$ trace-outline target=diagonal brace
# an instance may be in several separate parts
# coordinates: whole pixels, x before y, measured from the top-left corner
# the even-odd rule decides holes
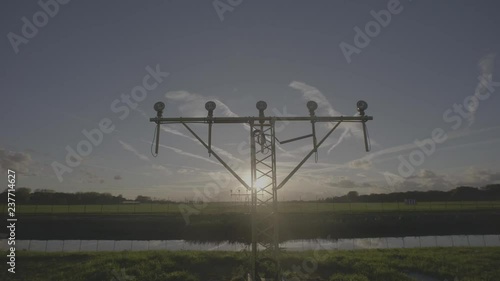
[[[218,156],[216,152],[212,150],[211,152],[214,157],[235,177],[243,186],[249,190],[251,190],[250,186],[237,174],[236,173],[232,168],[227,165],[225,161]],[[204,147],[210,151],[210,147],[184,122],[181,122],[191,133]]]
[[[309,158],[312,154],[316,152],[317,150],[321,145],[331,134],[338,127],[342,121],[338,121],[336,125],[324,136],[321,140],[304,158],[290,173],[276,188],[276,190],[278,190],[282,188],[290,179],[301,167]]]

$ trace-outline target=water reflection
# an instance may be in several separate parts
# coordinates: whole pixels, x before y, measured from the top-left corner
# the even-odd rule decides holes
[[[185,250],[202,251],[240,251],[248,248],[249,244],[237,243],[231,243],[226,241],[206,243],[207,242],[197,242],[182,240],[152,240],[148,241],[132,240],[16,240],[16,250],[23,250],[47,252],[67,252],[90,251],[136,251],[159,250],[181,251]],[[292,240],[281,243],[280,246],[287,251],[300,251],[321,249],[328,250],[384,249],[389,248],[408,248],[431,247],[457,247],[464,246],[483,247],[500,246],[500,235],[453,235],[451,236],[430,236],[408,237],[369,238],[332,240],[324,239],[302,240]],[[0,250],[7,250],[9,247],[5,238],[0,241]]]

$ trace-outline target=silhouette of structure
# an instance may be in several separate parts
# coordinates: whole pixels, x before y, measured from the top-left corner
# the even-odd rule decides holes
[[[250,276],[253,281],[260,280],[260,278],[272,278],[267,280],[281,280],[281,269],[279,259],[278,198],[277,193],[313,154],[317,154],[318,149],[342,122],[362,122],[366,151],[369,151],[369,144],[366,127],[366,122],[374,118],[364,114],[368,106],[365,101],[358,101],[357,108],[360,116],[316,116],[315,111],[319,106],[313,101],[308,101],[307,106],[310,116],[296,117],[269,117],[264,115],[267,105],[264,101],[257,102],[256,106],[259,113],[259,117],[214,117],[213,113],[216,107],[216,103],[210,100],[204,105],[208,112],[207,117],[196,117],[166,118],[162,116],[166,105],[162,102],[158,102],[153,106],[158,115],[149,121],[156,123],[155,144],[155,153],[158,154],[160,128],[160,124],[182,124],[208,151],[209,155],[213,155],[245,188],[250,193],[251,199],[252,226],[251,263]],[[251,164],[251,180],[249,185],[212,149],[212,128],[214,124],[238,124],[248,124],[250,128]],[[312,137],[312,149],[292,171],[278,184],[276,166],[276,142],[283,144]],[[291,122],[310,122],[312,127],[311,134],[283,141],[279,141],[275,133],[275,124],[282,121]],[[193,123],[208,124],[208,142],[203,141],[192,129],[189,125]],[[316,132],[316,125],[320,122],[329,122],[335,124],[322,139],[317,139]]]

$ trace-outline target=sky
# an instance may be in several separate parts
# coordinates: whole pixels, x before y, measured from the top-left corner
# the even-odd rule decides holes
[[[267,116],[308,116],[306,101],[318,101],[317,116],[357,115],[356,102],[363,99],[369,104],[366,114],[374,117],[367,124],[371,146],[371,152],[365,152],[361,124],[341,124],[319,150],[317,163],[313,156],[279,193],[279,200],[311,199],[343,195],[353,190],[362,194],[417,190],[448,190],[460,185],[479,187],[500,182],[500,122],[496,116],[500,102],[499,48],[499,1],[283,1],[218,0],[214,1],[92,1],[42,0],[38,1],[4,1],[1,8],[0,87],[0,168],[4,176],[10,168],[18,173],[17,186],[66,192],[89,191],[106,192],[131,198],[141,195],[177,200],[206,196],[215,201],[237,200],[229,194],[243,189],[182,125],[162,125],[159,156],[152,157],[151,148],[155,125],[148,120],[156,115],[152,105],[158,101],[166,102],[165,117],[206,116],[205,102],[211,100],[218,104],[213,116],[257,116],[256,101],[263,100],[268,103]],[[247,180],[249,176],[248,132],[244,126],[215,124],[212,142],[218,154],[226,161],[239,164],[238,172]],[[278,181],[282,180],[312,148],[311,138],[279,146],[277,153]],[[309,134],[312,126],[306,123],[277,124],[277,137],[282,140]],[[198,124],[191,127],[206,141],[207,125]],[[319,124],[317,137],[322,137],[332,124]]]

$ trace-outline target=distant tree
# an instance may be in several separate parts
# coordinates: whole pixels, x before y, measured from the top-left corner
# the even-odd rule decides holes
[[[347,193],[347,197],[350,202],[354,202],[358,200],[359,195],[357,191],[351,191]]]
[[[17,188],[15,192],[16,198],[16,202],[21,203],[25,203],[29,202],[31,194],[31,190],[30,188],[20,187],[21,188]]]
[[[147,196],[138,195],[135,200],[135,201],[143,203],[148,203],[152,202],[152,201],[151,197]]]

